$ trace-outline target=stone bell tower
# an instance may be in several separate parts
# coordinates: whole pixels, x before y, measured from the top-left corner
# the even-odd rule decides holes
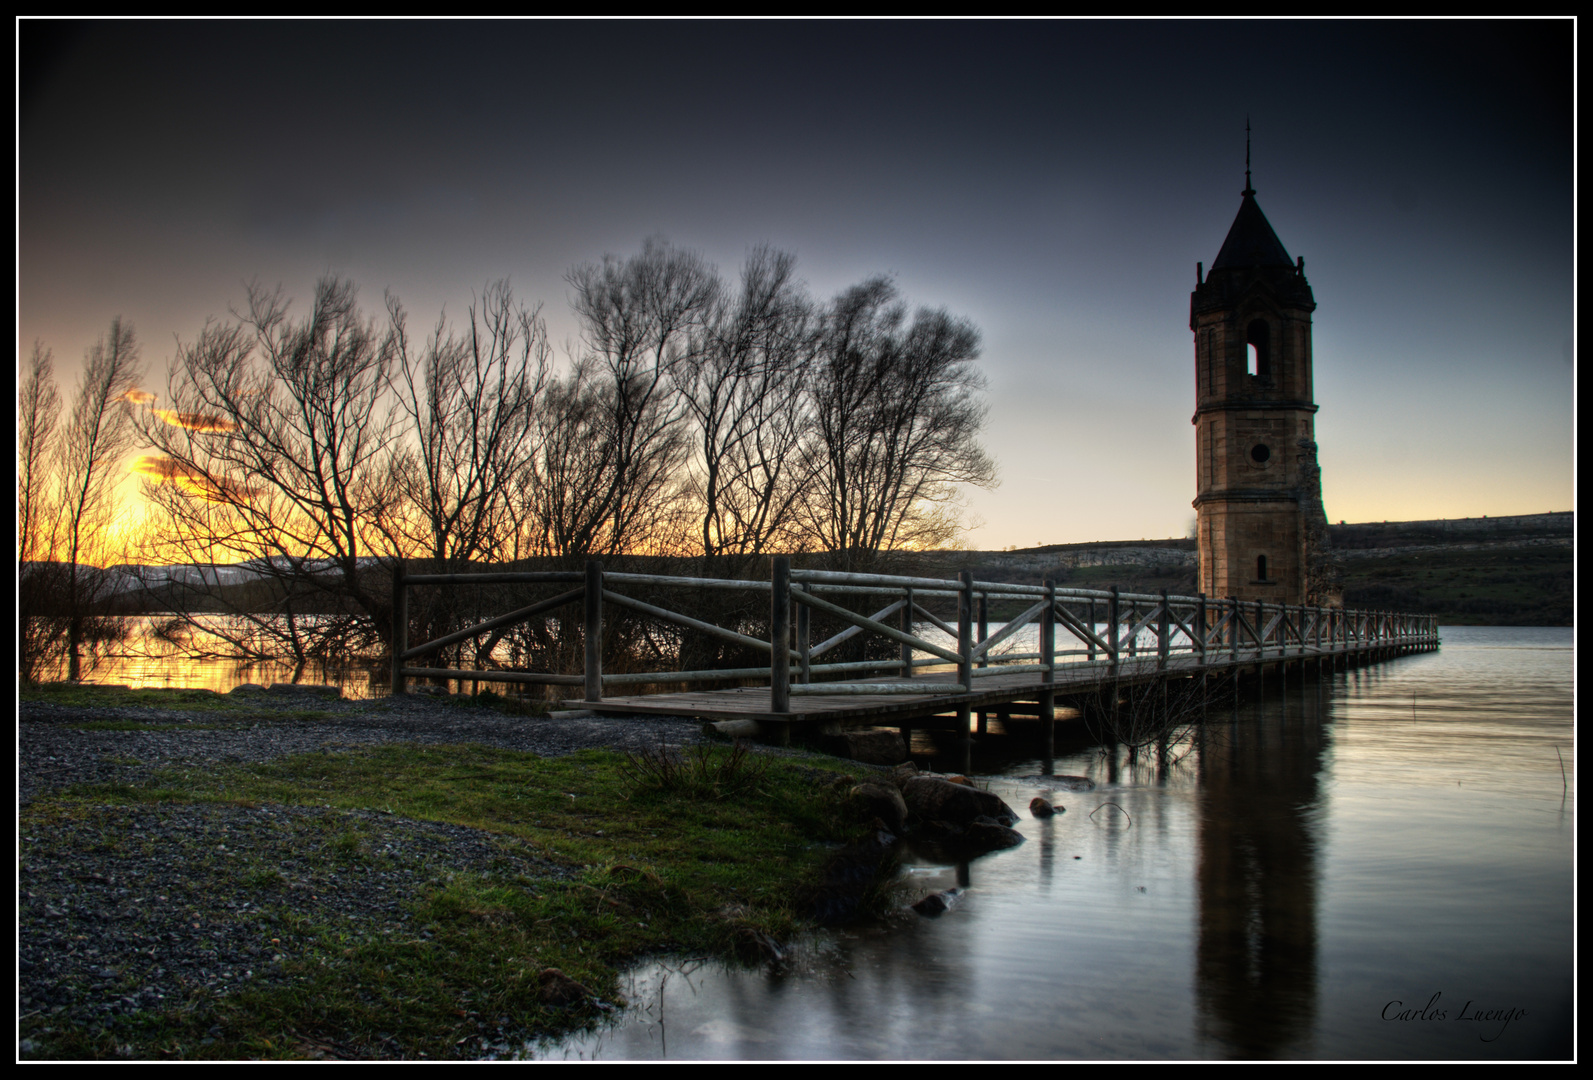
[[[1197,263],[1197,286],[1191,297],[1191,328],[1195,336],[1197,407],[1192,422],[1197,428],[1197,496],[1200,590],[1209,595],[1280,603],[1337,606],[1341,597],[1330,560],[1314,438],[1311,317],[1316,306],[1301,259],[1293,262],[1258,205],[1251,185],[1247,136],[1246,186],[1238,213],[1208,274]]]

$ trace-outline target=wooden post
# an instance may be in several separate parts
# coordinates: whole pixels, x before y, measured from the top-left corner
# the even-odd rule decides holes
[[[1055,681],[1055,584],[1049,576],[1042,581],[1046,592],[1046,605],[1042,612],[1039,631],[1040,663],[1046,667],[1041,680],[1042,688],[1039,694],[1039,708],[1044,760],[1048,771],[1054,758],[1055,735],[1054,728],[1055,692],[1051,688]]]
[[[1108,709],[1113,771],[1115,774],[1116,752],[1116,735],[1118,730],[1119,684],[1117,677],[1120,663],[1119,618],[1120,614],[1119,587],[1113,584],[1110,588],[1110,597],[1107,603],[1107,613],[1108,631],[1107,644],[1110,656],[1108,668],[1110,704]]]
[[[799,654],[799,666],[798,683],[807,684],[811,682],[811,643],[810,608],[804,604],[797,604],[796,609],[796,618],[797,650]],[[797,589],[804,589],[804,586],[793,586]]]
[[[776,556],[772,561],[771,624],[771,713],[790,713],[790,605],[790,561],[788,556]]]
[[[406,560],[400,557],[394,560],[392,595],[392,655],[391,694],[400,695],[407,693],[407,681],[402,674],[405,663],[402,657],[407,648],[408,611],[406,578]]]
[[[584,599],[585,701],[599,703],[602,699],[602,666],[603,636],[602,613],[603,573],[601,560],[591,559],[586,561]]]
[[[1237,668],[1239,644],[1239,631],[1240,609],[1237,597],[1230,597],[1227,602],[1229,610],[1229,644],[1230,660],[1237,680]]]
[[[1196,647],[1198,651],[1203,680],[1206,665],[1207,653],[1208,621],[1207,597],[1202,591],[1198,596],[1197,612],[1195,622],[1198,632]]]
[[[988,638],[989,634],[988,609],[988,593],[980,592],[978,599],[978,629],[977,642],[982,642]],[[977,731],[981,736],[988,733],[988,711],[980,708],[977,715]],[[986,668],[988,664],[988,652],[982,655],[977,664],[978,668]],[[969,686],[971,691],[972,682],[964,684]]]
[[[909,586],[905,591],[904,607],[901,616],[899,628],[905,633],[911,634],[913,630],[913,618],[914,590]],[[912,647],[903,642],[900,646],[901,664],[901,678],[909,680],[912,676]]]
[[[1314,605],[1310,608],[1312,616],[1312,652],[1316,659],[1314,671],[1315,675],[1320,676],[1321,668],[1321,625],[1323,609],[1320,605]],[[1302,634],[1302,649],[1305,647]]]
[[[1107,614],[1108,630],[1107,645],[1110,656],[1109,662],[1111,671],[1115,674],[1119,663],[1119,646],[1118,633],[1119,607],[1119,586],[1113,585],[1110,589],[1110,598],[1107,603]]]
[[[974,600],[971,571],[965,569],[959,572],[958,639],[958,681],[971,692],[973,663],[972,663]],[[964,703],[958,706],[959,734],[963,749],[961,767],[966,771],[971,767],[971,735],[969,729],[971,710],[968,704]]]
[[[1168,605],[1168,592],[1164,587],[1160,592],[1160,604],[1157,624],[1158,646],[1158,670],[1165,671],[1167,667],[1170,648],[1170,615]]]
[[[1265,608],[1263,600],[1256,600],[1256,620],[1254,633],[1257,645],[1256,667],[1258,699],[1264,699],[1265,695]]]
[[[1092,597],[1088,602],[1088,627],[1093,636],[1096,632],[1096,600]],[[1086,641],[1087,660],[1093,663],[1096,657],[1096,647],[1093,638]]]

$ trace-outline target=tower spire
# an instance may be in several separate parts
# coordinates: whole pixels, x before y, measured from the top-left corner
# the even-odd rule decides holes
[[[1251,182],[1251,129],[1249,119],[1247,114],[1246,125],[1246,187],[1242,194],[1243,198],[1255,195]]]

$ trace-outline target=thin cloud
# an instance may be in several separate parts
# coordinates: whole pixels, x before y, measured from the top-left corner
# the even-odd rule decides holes
[[[155,414],[168,425],[204,432],[222,432],[236,430],[237,424],[216,415],[188,412],[181,412],[163,409],[155,409]]]
[[[217,503],[236,504],[249,502],[258,495],[261,489],[225,479],[208,476],[201,470],[170,457],[145,454],[135,460],[128,470],[156,484],[169,484],[206,501]]]
[[[151,403],[156,400],[156,395],[136,388],[127,391],[119,400],[129,402],[135,404],[146,404]]]

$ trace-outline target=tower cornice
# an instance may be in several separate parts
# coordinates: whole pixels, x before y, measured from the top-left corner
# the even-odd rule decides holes
[[[1236,401],[1230,399],[1216,403],[1198,405],[1192,422],[1198,421],[1199,416],[1209,413],[1228,412],[1270,411],[1293,409],[1314,414],[1320,407],[1313,402],[1296,400],[1278,400],[1257,397],[1253,399]]]
[[[1299,505],[1300,497],[1297,489],[1245,488],[1233,488],[1199,493],[1193,501],[1191,505],[1197,508],[1206,503],[1239,503],[1254,504],[1273,503],[1288,504],[1292,507]]]

